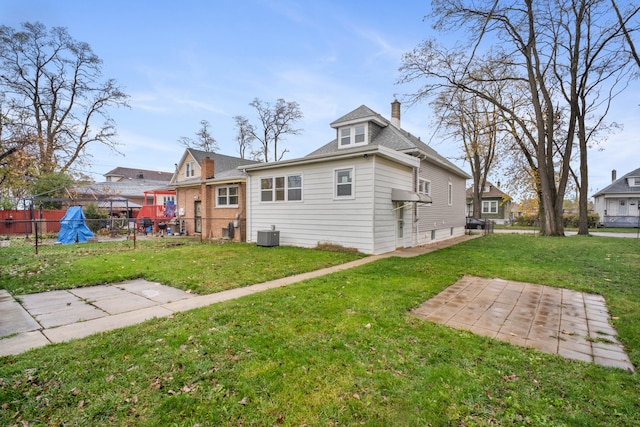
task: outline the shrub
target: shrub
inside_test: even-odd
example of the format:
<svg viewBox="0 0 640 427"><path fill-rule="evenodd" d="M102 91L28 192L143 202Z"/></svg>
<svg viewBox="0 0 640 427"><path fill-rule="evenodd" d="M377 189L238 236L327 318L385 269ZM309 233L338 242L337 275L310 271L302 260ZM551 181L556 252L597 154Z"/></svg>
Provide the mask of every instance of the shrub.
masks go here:
<svg viewBox="0 0 640 427"><path fill-rule="evenodd" d="M88 203L84 208L84 213L87 220L87 225L94 234L98 232L103 226L104 219L108 218L108 213L101 211L95 203Z"/></svg>

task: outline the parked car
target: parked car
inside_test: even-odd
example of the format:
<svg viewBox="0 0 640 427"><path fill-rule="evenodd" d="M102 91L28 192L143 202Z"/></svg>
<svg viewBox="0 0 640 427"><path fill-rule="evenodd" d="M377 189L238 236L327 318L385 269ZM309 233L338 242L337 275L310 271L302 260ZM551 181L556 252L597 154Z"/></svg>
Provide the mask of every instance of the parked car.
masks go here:
<svg viewBox="0 0 640 427"><path fill-rule="evenodd" d="M468 217L466 218L466 223L465 228L468 229L478 229L478 230L487 228L488 222L487 220Z"/></svg>

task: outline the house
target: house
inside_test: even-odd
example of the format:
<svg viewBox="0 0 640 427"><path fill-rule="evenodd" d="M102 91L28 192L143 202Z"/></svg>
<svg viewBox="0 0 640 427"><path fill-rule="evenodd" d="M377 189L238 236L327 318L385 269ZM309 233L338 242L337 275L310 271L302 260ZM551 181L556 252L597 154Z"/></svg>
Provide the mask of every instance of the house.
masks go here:
<svg viewBox="0 0 640 427"><path fill-rule="evenodd" d="M481 211L480 209L481 218L491 220L498 224L504 224L509 222L511 218L511 197L503 192L496 186L489 182L486 182L481 195ZM471 187L466 190L466 200L467 206L466 213L469 218L473 213L473 188Z"/></svg>
<svg viewBox="0 0 640 427"><path fill-rule="evenodd" d="M209 152L187 148L180 161L176 166L176 171L169 185L176 190L177 199L176 203L177 209L178 231L185 235L198 235L208 238L228 238L238 241L245 241L246 205L246 173L237 167L258 163L250 160Z"/></svg>
<svg viewBox="0 0 640 427"><path fill-rule="evenodd" d="M612 183L608 186L593 195L594 199L594 210L599 215L601 224L607 227L617 227L628 228L640 226L640 167L618 179L616 170L612 170Z"/></svg>
<svg viewBox="0 0 640 427"><path fill-rule="evenodd" d="M159 181L168 184L173 176L173 172L156 171L133 168L118 167L104 174L107 182L121 182L129 180L136 180Z"/></svg>
<svg viewBox="0 0 640 427"><path fill-rule="evenodd" d="M400 102L393 101L391 121L363 105L330 124L335 131L335 139L306 156L301 158L271 163L263 163L242 167L247 174L247 241L257 242L259 232L278 230L278 244L313 247L322 242L353 248L367 254L382 254L399 248L416 246L465 234L465 182L470 176L400 126Z"/></svg>
<svg viewBox="0 0 640 427"><path fill-rule="evenodd" d="M135 168L118 167L104 174L106 181L75 187L73 191L77 198L87 200L95 200L98 207L110 210L113 216L126 216L130 218L135 218L142 207L146 205L151 205L157 202L163 205L175 199L175 191L167 187L174 173L146 170Z"/></svg>

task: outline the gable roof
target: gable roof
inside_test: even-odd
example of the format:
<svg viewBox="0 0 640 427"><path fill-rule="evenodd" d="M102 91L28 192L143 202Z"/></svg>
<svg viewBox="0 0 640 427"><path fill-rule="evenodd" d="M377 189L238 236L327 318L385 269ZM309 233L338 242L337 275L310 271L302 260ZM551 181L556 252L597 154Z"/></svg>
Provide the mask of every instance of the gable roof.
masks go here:
<svg viewBox="0 0 640 427"><path fill-rule="evenodd" d="M260 162L252 160L210 152L199 150L192 148L187 148L180 161L179 166L183 164L189 154L201 167L203 161L208 157L214 161L215 178L206 181L209 182L234 179L245 179L247 175L244 171L237 167L255 164ZM201 182L201 177L197 176L192 179L182 181L178 184L183 184ZM172 184L175 185L175 178L172 178Z"/></svg>
<svg viewBox="0 0 640 427"><path fill-rule="evenodd" d="M153 181L162 181L167 182L171 180L173 172L169 172L150 170L136 168L116 167L116 168L104 174L105 177L112 177L124 179L148 180Z"/></svg>
<svg viewBox="0 0 640 427"><path fill-rule="evenodd" d="M480 197L484 199L487 198L501 198L505 199L506 198L510 199L510 196L503 192L489 181L487 181L485 185L490 187L488 192L483 191ZM471 198L473 195L473 187L469 187L466 191L467 198Z"/></svg>
<svg viewBox="0 0 640 427"><path fill-rule="evenodd" d="M336 128L342 125L372 121L382 127L381 129L368 144L370 146L381 146L418 157L436 164L466 179L472 178L468 174L448 160L422 141L417 137L402 129L395 126L388 120L364 105L361 106L331 123L332 127ZM347 152L354 148L344 149L339 149L337 138L307 155L309 156L326 155Z"/></svg>
<svg viewBox="0 0 640 427"><path fill-rule="evenodd" d="M620 194L631 193L635 194L640 193L640 187L633 187L629 186L627 178L634 177L640 177L640 168L635 170L628 173L622 177L618 179L608 186L593 195L593 197L609 194Z"/></svg>
<svg viewBox="0 0 640 427"><path fill-rule="evenodd" d="M342 125L346 125L352 123L371 121L377 122L381 126L386 126L388 123L380 114L372 110L368 107L362 104L361 106L331 123L330 126L336 128Z"/></svg>

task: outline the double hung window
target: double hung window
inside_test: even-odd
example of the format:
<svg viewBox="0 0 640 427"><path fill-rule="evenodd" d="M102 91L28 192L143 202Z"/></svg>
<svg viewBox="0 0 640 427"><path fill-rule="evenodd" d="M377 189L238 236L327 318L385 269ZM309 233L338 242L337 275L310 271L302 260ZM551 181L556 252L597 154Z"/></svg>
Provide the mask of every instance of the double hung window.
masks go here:
<svg viewBox="0 0 640 427"><path fill-rule="evenodd" d="M335 198L354 198L354 168L349 168L347 169L337 169L335 172Z"/></svg>
<svg viewBox="0 0 640 427"><path fill-rule="evenodd" d="M217 207L238 207L238 186L224 186L222 187L217 187Z"/></svg>

